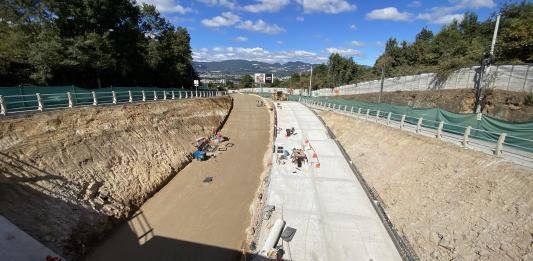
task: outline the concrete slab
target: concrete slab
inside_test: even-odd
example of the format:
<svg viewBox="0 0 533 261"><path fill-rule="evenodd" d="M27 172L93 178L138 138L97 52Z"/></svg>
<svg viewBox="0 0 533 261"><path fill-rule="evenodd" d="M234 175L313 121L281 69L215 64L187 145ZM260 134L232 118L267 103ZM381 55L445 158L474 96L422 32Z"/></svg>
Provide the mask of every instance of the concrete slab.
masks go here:
<svg viewBox="0 0 533 261"><path fill-rule="evenodd" d="M283 129L294 127L298 135L285 137L284 133L276 138L276 144L291 152L293 147L304 148L309 162L299 169L289 160L284 163L277 158L278 154L274 154L269 188L267 192L267 204L275 205L276 210L271 219L283 218L288 226L298 229L292 241L283 243L286 254L282 257L287 260L401 260L400 255L362 187L354 175L336 143L329 136L325 127L315 114L303 105L295 102L282 102L282 109L278 111L278 126ZM269 232L266 225L261 231L259 245ZM312 157L316 152L317 158Z"/></svg>
<svg viewBox="0 0 533 261"><path fill-rule="evenodd" d="M45 260L47 256L62 258L35 239L26 233L1 215L0 216L0 260Z"/></svg>

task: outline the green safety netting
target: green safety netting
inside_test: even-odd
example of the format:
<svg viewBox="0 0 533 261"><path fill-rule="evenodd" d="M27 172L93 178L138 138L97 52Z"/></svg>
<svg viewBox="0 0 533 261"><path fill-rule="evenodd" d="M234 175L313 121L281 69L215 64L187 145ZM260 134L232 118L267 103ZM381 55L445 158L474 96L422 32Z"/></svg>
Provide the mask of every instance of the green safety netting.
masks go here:
<svg viewBox="0 0 533 261"><path fill-rule="evenodd" d="M440 122L444 122L443 130L447 132L463 135L467 127L471 126L470 136L482 140L493 142L497 142L501 133L506 133L505 144L512 147L526 151L533 152L533 122L516 123L496 119L483 114L479 120L475 113L463 114L455 113L437 108L430 108L426 109L386 104L379 104L369 103L353 100L322 98L314 98L304 97L310 99L321 102L334 104L342 109L346 105L349 112L353 106L355 113L361 108L361 113L365 114L369 109L369 115L375 117L378 111L380 112L379 117L386 118L391 111L391 119L397 121L401 120L402 115L405 115L405 121L417 125L419 118L423 119L422 123L423 127L437 129ZM289 96L289 100L296 101L303 97L297 96ZM272 94L261 95L268 96Z"/></svg>
<svg viewBox="0 0 533 261"><path fill-rule="evenodd" d="M22 111L27 110L35 110L37 107L37 102L36 93L40 93L46 108L64 107L68 105L68 99L67 92L71 93L74 106L79 105L88 105L93 103L92 91L95 91L97 99L99 103L111 103L112 99L111 90L116 92L117 102L125 102L129 100L129 95L128 91L132 91L133 100L141 100L143 89L145 93L146 100L154 100L154 90L158 99L162 99L164 95L163 91L167 91L167 96L173 90L176 96L181 95L178 93L188 91L184 89L174 88L140 87L111 87L95 89L91 90L74 86L48 86L44 87L34 86L21 86L19 87L1 87L0 92L9 111L10 110Z"/></svg>

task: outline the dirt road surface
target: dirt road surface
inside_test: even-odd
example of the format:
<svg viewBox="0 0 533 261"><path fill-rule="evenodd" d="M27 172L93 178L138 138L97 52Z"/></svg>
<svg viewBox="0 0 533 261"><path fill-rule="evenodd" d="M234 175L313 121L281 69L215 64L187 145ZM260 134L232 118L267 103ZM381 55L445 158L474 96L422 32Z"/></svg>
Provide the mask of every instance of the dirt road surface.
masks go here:
<svg viewBox="0 0 533 261"><path fill-rule="evenodd" d="M244 246L245 232L250 223L250 206L260 182L259 178L265 166L263 159L269 148L269 113L265 107L256 107L256 97L244 95L234 95L234 107L222 131L223 136L227 136L235 145L216 157L203 162L194 161L181 171L162 189L144 204L135 216L117 230L105 241L86 256L86 260L231 260L239 259L241 250ZM206 176L213 176L213 181L207 184L202 182Z"/></svg>

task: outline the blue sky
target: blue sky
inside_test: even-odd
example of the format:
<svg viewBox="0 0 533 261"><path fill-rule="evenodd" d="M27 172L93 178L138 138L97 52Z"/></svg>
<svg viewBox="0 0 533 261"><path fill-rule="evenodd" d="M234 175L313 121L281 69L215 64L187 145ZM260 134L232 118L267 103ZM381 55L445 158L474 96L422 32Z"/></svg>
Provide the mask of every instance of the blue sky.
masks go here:
<svg viewBox="0 0 533 261"><path fill-rule="evenodd" d="M373 1L353 0L137 0L155 5L162 14L175 25L188 28L192 38L193 58L197 61L217 61L231 59L242 59L284 63L290 61L301 61L319 63L325 62L330 53L334 52L353 57L358 64L373 65L376 59L383 51L383 43L390 37L411 42L422 27L427 27L435 32L454 18L460 18L464 12L470 10L476 12L481 20L487 19L502 3L497 0L447 0L436 1L422 0L377 0Z"/></svg>

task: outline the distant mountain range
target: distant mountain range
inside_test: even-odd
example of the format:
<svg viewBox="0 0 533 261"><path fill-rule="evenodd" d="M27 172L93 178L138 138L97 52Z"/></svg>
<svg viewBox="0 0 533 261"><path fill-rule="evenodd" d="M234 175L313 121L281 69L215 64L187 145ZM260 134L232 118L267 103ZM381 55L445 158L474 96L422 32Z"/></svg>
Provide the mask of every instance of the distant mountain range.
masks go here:
<svg viewBox="0 0 533 261"><path fill-rule="evenodd" d="M203 78L227 76L240 76L248 74L261 73L272 73L277 77L289 76L294 73L309 71L311 64L302 62L289 62L284 64L276 63L272 64L258 61L238 60L224 60L226 61L212 62L192 62L195 69Z"/></svg>

